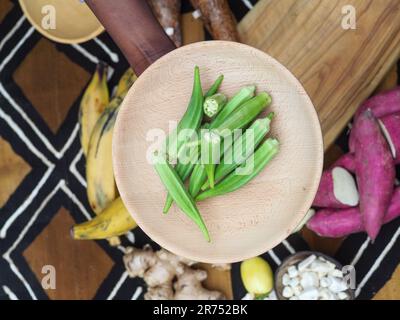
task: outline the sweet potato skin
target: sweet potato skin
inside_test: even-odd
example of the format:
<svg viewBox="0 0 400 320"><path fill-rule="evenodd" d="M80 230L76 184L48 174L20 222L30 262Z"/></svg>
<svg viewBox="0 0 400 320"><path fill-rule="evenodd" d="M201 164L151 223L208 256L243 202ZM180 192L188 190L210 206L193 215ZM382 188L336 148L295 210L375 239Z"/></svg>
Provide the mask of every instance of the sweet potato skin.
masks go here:
<svg viewBox="0 0 400 320"><path fill-rule="evenodd" d="M307 223L307 228L313 231L320 236L324 237L335 238L343 237L350 234L359 232L363 231L363 225L361 215L358 207L356 208L351 208L335 210L336 209L322 209L315 213L315 214Z"/></svg>
<svg viewBox="0 0 400 320"><path fill-rule="evenodd" d="M333 169L335 167L341 167L347 170L352 173L356 172L355 171L355 159L354 154L350 153L347 153L342 156L332 165L331 169Z"/></svg>
<svg viewBox="0 0 400 320"><path fill-rule="evenodd" d="M307 223L307 227L322 237L337 238L360 232L365 231L362 220L362 217L359 208L351 208L349 209L343 209L339 210L329 209L324 209L317 212ZM390 222L400 216L400 188L396 188L393 194L390 205L387 212L384 217L383 223L385 224Z"/></svg>
<svg viewBox="0 0 400 320"><path fill-rule="evenodd" d="M376 118L380 118L391 114L400 112L400 86L382 93L376 95L367 100L360 106L355 115L355 119L362 114L368 109L370 109Z"/></svg>
<svg viewBox="0 0 400 320"><path fill-rule="evenodd" d="M367 110L370 109L373 114L376 118L382 118L396 113L400 113L400 86L395 88L388 91L383 92L372 97L367 100L360 106L356 112L354 118L356 122L357 118ZM354 153L355 141L355 134L354 130L351 130L349 138L349 146L350 152Z"/></svg>
<svg viewBox="0 0 400 320"><path fill-rule="evenodd" d="M378 122L369 109L357 117L354 125L355 139L354 147L357 179L360 196L360 209L365 229L372 240L376 238L382 225L384 216L389 206L391 200L395 178L395 167L392 155L388 145L381 131Z"/></svg>
<svg viewBox="0 0 400 320"><path fill-rule="evenodd" d="M337 209L350 208L351 206L342 203L335 197L334 192L334 183L333 179L332 170L325 170L322 174L318 190L313 202L313 207L328 208L335 208Z"/></svg>
<svg viewBox="0 0 400 320"><path fill-rule="evenodd" d="M329 169L324 171L322 174L319 187L316 195L314 199L313 206L321 208L330 208L341 209L353 207L358 204L351 205L342 203L336 197L334 191L334 187L333 170L338 167L340 167L346 170L350 173L355 173L355 158L353 154L348 153L340 157Z"/></svg>
<svg viewBox="0 0 400 320"><path fill-rule="evenodd" d="M396 164L400 164L400 113L395 113L397 114L393 114L383 117L380 119L382 123L385 127L390 136L392 142L395 148L396 154L396 156L394 160Z"/></svg>

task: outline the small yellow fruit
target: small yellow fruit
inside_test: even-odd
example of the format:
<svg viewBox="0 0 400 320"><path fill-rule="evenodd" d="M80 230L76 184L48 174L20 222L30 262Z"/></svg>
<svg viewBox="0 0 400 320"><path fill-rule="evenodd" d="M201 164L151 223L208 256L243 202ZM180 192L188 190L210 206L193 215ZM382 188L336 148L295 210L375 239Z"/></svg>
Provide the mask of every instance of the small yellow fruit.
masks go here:
<svg viewBox="0 0 400 320"><path fill-rule="evenodd" d="M273 274L272 270L270 266L262 257L256 257L243 261L240 268L242 281L245 288L248 292L257 295L263 295L269 293L273 288Z"/></svg>

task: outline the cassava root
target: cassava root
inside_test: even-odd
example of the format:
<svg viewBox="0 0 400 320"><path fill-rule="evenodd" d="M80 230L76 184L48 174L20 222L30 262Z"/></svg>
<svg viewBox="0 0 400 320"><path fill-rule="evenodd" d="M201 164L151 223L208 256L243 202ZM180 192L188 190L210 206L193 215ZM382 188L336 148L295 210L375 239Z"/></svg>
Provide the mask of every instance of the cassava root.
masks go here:
<svg viewBox="0 0 400 320"><path fill-rule="evenodd" d="M236 21L231 11L227 0L191 0L192 6L197 10L201 11L201 18L206 28L215 40L239 41L238 33L237 32Z"/></svg>

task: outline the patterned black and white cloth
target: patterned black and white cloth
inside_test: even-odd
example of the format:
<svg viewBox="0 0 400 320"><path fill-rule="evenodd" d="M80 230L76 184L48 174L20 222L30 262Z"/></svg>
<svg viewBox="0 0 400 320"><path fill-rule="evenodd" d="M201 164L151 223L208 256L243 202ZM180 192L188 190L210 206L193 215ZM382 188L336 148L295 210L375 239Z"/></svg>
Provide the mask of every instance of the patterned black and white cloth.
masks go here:
<svg viewBox="0 0 400 320"><path fill-rule="evenodd" d="M14 151L28 163L32 168L6 203L0 210L0 299L48 299L47 295L23 256L23 252L48 224L61 207L66 207L77 223L91 218L91 211L86 198L84 167L84 162L79 140L78 108L81 95L77 97L56 134L52 132L12 77L13 73L32 49L42 37L30 24L24 16L16 0L14 7L0 23L0 136L10 143ZM369 299L385 284L400 261L400 220L385 226L373 246L363 233L346 238L336 257L342 264L352 264L356 266L358 287L356 293L358 298ZM61 51L72 61L91 73L100 60L107 62L110 66L109 81L111 87L115 85L127 66L122 54L107 34L103 34L91 41L77 45L67 45L57 44L56 48ZM141 299L146 285L139 279L129 279L121 261L123 253L117 248L111 248L106 241L99 241L100 248L116 263L96 292L95 299ZM263 255L275 269L285 257L297 251L307 249L307 245L297 234L283 241L280 245ZM139 247L152 242L138 227L123 240L125 245L134 245ZM240 1L232 0L230 5L239 21L253 6L257 1L244 0ZM232 272L232 276L235 298L240 299L245 295L238 270L239 264L234 264ZM191 10L190 6L185 2L184 11Z"/></svg>

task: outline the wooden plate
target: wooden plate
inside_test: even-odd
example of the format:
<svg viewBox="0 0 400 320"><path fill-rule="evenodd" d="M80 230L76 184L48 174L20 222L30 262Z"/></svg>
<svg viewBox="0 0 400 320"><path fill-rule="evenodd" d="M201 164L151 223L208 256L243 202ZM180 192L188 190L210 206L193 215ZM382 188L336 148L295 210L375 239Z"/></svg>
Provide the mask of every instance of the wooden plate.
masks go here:
<svg viewBox="0 0 400 320"><path fill-rule="evenodd" d="M142 229L157 243L176 254L198 261L212 263L236 262L258 255L272 248L284 240L299 223L311 205L319 183L323 162L323 146L321 130L316 112L310 99L301 85L287 69L274 59L262 52L246 45L221 41L209 41L196 43L177 49L159 59L142 74L130 90L122 105L116 122L113 140L113 160L117 185L122 198L129 211ZM178 121L185 111L191 92L193 77L193 69L196 64L200 67L203 88L207 89L219 74L224 74L225 79L220 90L231 96L244 85L257 84L258 91L267 90L274 100L270 109L276 113L272 128L271 136L277 137L281 143L280 153L259 176L246 186L231 194L207 200L198 204L211 235L212 243L207 243L198 229L175 205L166 216L162 214L166 193L160 180L146 156L150 146L154 143L148 135L152 129L161 129L168 133L169 121Z"/></svg>
<svg viewBox="0 0 400 320"><path fill-rule="evenodd" d="M42 34L52 40L61 43L74 44L87 41L97 36L104 31L103 27L85 3L78 0L19 0L20 4L24 13L32 25ZM56 29L47 29L42 26L43 17L45 17L47 12L42 13L42 8L49 5L55 7L56 19Z"/></svg>

